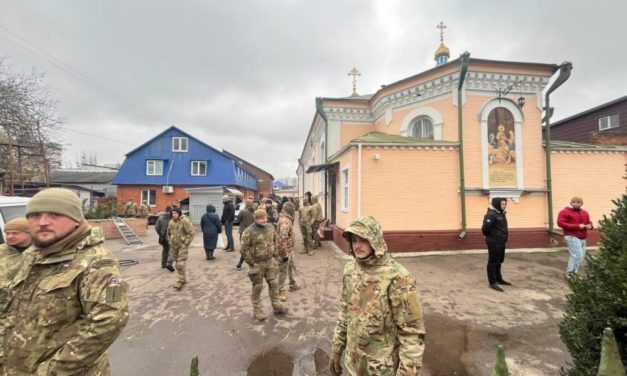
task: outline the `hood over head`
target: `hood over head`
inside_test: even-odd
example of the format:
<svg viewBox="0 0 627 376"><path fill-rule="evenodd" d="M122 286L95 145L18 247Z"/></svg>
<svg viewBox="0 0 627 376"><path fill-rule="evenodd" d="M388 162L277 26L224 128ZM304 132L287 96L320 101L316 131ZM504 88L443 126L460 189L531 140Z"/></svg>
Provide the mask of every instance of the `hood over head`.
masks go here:
<svg viewBox="0 0 627 376"><path fill-rule="evenodd" d="M311 196L310 201L311 204L313 205L317 203L318 201L318 197L316 196Z"/></svg>
<svg viewBox="0 0 627 376"><path fill-rule="evenodd" d="M209 213L215 213L216 211L216 209L214 205L210 204L209 203L206 207L206 212Z"/></svg>
<svg viewBox="0 0 627 376"><path fill-rule="evenodd" d="M294 204L290 202L287 202L283 205L282 210L292 217L294 217L295 213L295 206Z"/></svg>
<svg viewBox="0 0 627 376"><path fill-rule="evenodd" d="M380 225L374 217L370 216L357 217L344 232L343 235L346 240L350 243L350 235L353 234L365 239L369 242L374 251L375 258L380 258L387 253L387 245L384 240L382 230Z"/></svg>
<svg viewBox="0 0 627 376"><path fill-rule="evenodd" d="M499 212L503 212L500 205L501 201L506 200L505 198L500 197L496 197L491 200L491 205L495 210Z"/></svg>

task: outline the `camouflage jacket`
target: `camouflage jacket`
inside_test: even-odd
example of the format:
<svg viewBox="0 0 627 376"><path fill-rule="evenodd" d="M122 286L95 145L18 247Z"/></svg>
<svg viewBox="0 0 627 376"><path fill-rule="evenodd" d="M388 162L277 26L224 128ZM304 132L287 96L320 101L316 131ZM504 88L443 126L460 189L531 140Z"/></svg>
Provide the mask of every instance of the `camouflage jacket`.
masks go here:
<svg viewBox="0 0 627 376"><path fill-rule="evenodd" d="M146 204L141 204L139 208L139 216L142 218L147 218L150 213L150 207Z"/></svg>
<svg viewBox="0 0 627 376"><path fill-rule="evenodd" d="M299 215L299 225L302 226L310 226L313 224L314 220L313 216L312 207L311 205L303 205L298 209Z"/></svg>
<svg viewBox="0 0 627 376"><path fill-rule="evenodd" d="M316 196L312 196L311 212L312 222L322 222L324 219L321 206L318 201L318 199Z"/></svg>
<svg viewBox="0 0 627 376"><path fill-rule="evenodd" d="M177 220L173 219L168 223L167 232L167 237L170 248L175 250L179 249L183 249L189 247L194 237L194 227L189 218L183 215Z"/></svg>
<svg viewBox="0 0 627 376"><path fill-rule="evenodd" d="M240 251L246 262L252 266L257 262L265 261L277 255L277 236L273 226L269 224L262 226L253 223L243 232L241 240Z"/></svg>
<svg viewBox="0 0 627 376"><path fill-rule="evenodd" d="M291 255L293 251L294 245L293 222L293 218L287 214L282 212L278 219L277 230L277 241L278 251L279 255L283 257L287 257Z"/></svg>
<svg viewBox="0 0 627 376"><path fill-rule="evenodd" d="M8 287L10 294L7 307L8 325L7 337L3 344L5 353L3 375L11 376L34 375L80 375L93 376L110 374L106 349L112 344L126 324L128 318L127 285L121 276L116 258L103 246L104 238L99 228L95 228L83 236L52 254L33 247L25 251L23 263ZM86 230L78 228L82 233Z"/></svg>
<svg viewBox="0 0 627 376"><path fill-rule="evenodd" d="M137 204L134 202L128 202L125 206L125 211L124 213L126 217L133 217L136 215L137 211Z"/></svg>
<svg viewBox="0 0 627 376"><path fill-rule="evenodd" d="M332 351L339 355L345 350L345 369L347 374L356 376L377 375L393 375L404 376L420 374L425 343L425 331L421 307L414 277L402 266L389 256L380 227L372 217L362 217L355 220L345 232L356 234L369 241L375 252L368 259L351 261L345 265L339 316L332 343Z"/></svg>
<svg viewBox="0 0 627 376"><path fill-rule="evenodd" d="M7 285L13 278L18 269L23 258L23 254L15 248L5 243L0 246L0 289ZM1 346L4 341L5 335L6 313L0 310L0 364L2 364L3 354L3 350ZM5 290L0 290L0 306L6 306L8 303L8 292Z"/></svg>

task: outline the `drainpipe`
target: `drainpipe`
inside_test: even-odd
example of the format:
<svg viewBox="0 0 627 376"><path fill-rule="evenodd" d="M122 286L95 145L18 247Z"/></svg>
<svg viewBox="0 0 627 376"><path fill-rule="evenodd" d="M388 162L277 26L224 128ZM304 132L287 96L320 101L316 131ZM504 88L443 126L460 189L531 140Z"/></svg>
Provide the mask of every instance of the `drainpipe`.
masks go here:
<svg viewBox="0 0 627 376"><path fill-rule="evenodd" d="M468 67L470 53L466 51L460 56L461 63L459 80L457 93L458 97L457 103L458 111L458 129L459 149L460 175L460 188L461 210L461 230L457 237L458 241L464 239L467 233L466 213L465 194L465 182L464 161L463 142L462 99L461 90L463 86Z"/></svg>
<svg viewBox="0 0 627 376"><path fill-rule="evenodd" d="M329 211L328 204L328 171L326 165L328 162L328 120L323 110L322 106L322 102L323 98L317 96L316 101L316 110L323 120L325 129L324 138L325 149L324 162L325 166L324 173L324 194L325 216L329 217L328 216Z"/></svg>
<svg viewBox="0 0 627 376"><path fill-rule="evenodd" d="M362 184L362 145L360 142L358 145L358 169L357 174L358 172L357 191L357 217L361 217L361 194L362 188L361 190Z"/></svg>
<svg viewBox="0 0 627 376"><path fill-rule="evenodd" d="M301 171L301 181L299 185L300 187L299 186L298 198L302 197L301 196L301 192L305 193L304 192L304 183L305 175L304 166L301 159L299 157L298 162L299 168ZM300 189L301 187L302 189L302 190Z"/></svg>
<svg viewBox="0 0 627 376"><path fill-rule="evenodd" d="M572 68L572 63L568 62L563 62L559 68L559 75L555 81L547 91L545 95L545 145L546 175L548 214L548 233L555 233L553 219L553 210L551 160L551 139L550 118L552 114L552 110L550 106L550 94L563 84L570 76Z"/></svg>

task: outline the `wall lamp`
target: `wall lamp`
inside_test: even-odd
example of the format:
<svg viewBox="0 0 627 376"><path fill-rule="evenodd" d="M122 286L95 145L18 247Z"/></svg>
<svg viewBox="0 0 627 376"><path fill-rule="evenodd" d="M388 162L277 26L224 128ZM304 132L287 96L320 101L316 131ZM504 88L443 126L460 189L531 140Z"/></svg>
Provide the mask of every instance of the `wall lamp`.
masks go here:
<svg viewBox="0 0 627 376"><path fill-rule="evenodd" d="M520 89L520 96L517 100L518 106L522 109L524 105L526 100L523 96L522 94L522 90L521 81L517 81L513 83L504 88L501 88L497 89L499 104L501 100L501 99L508 95L512 90L514 87L518 86Z"/></svg>

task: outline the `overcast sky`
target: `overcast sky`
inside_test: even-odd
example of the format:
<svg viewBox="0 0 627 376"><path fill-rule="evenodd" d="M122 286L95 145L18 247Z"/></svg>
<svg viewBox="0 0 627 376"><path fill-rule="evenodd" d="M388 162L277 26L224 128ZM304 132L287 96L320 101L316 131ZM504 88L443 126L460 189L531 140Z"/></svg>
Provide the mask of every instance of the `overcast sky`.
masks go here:
<svg viewBox="0 0 627 376"><path fill-rule="evenodd" d="M66 119L64 160L77 162L82 152L95 153L99 163L123 162L124 154L174 124L217 149L226 149L280 178L296 175L297 162L314 115L316 96L335 97L351 95L351 80L347 74L354 65L363 73L358 82L359 94L374 93L379 87L434 67L433 54L439 43L438 22L446 23L445 40L454 59L467 50L476 58L547 63L572 62L574 67L570 80L551 96L557 120L627 94L626 1L536 0L515 1L373 0L128 1L20 1L0 0L0 56L8 57L15 72L28 71L33 67L45 73L60 115Z"/></svg>

